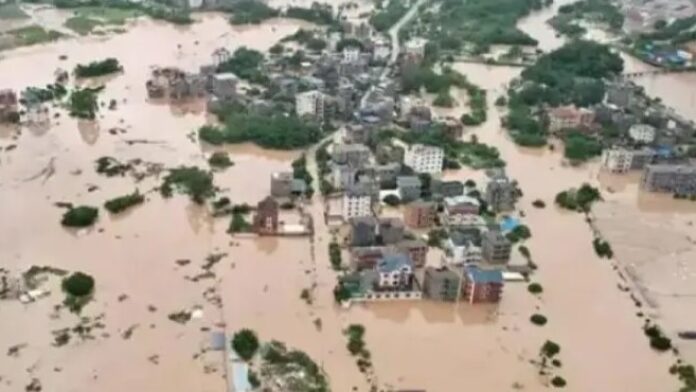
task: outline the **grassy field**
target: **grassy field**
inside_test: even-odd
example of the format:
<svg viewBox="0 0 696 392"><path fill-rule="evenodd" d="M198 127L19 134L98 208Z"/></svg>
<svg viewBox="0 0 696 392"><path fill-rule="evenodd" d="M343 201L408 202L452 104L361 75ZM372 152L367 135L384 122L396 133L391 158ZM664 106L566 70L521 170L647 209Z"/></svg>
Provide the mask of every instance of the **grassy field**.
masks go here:
<svg viewBox="0 0 696 392"><path fill-rule="evenodd" d="M129 19L142 15L141 11L133 9L123 9L103 7L81 7L74 10L74 16L68 19L65 23L65 27L70 29L81 35L86 35L94 32L95 28L99 26L121 26Z"/></svg>
<svg viewBox="0 0 696 392"><path fill-rule="evenodd" d="M38 44L56 40L64 36L59 32L51 30L46 30L42 27L37 25L32 25L22 28L8 31L7 34L13 37L16 41L15 46L25 46Z"/></svg>
<svg viewBox="0 0 696 392"><path fill-rule="evenodd" d="M23 19L28 18L28 15L20 8L18 4L5 4L0 6L0 20L11 19Z"/></svg>

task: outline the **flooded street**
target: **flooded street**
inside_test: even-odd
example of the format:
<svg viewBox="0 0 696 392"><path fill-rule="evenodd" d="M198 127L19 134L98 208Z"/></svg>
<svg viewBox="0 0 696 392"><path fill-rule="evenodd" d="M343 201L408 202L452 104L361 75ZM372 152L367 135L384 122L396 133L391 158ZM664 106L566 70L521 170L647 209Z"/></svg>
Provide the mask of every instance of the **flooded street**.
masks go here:
<svg viewBox="0 0 696 392"><path fill-rule="evenodd" d="M465 131L464 140L472 136L499 149L510 177L517 180L525 194L518 204L533 235L527 244L539 269L531 279L542 284L545 292L538 297L528 293L525 283L509 283L498 307L428 302L357 305L348 310L336 307L331 293L336 280L326 249L332 237L322 218L324 211L318 197L308 206L317 232L313 239L231 237L226 233L229 218L212 218L209 211L180 195L164 200L156 189L162 180L153 175L135 184L131 177L102 177L94 171L94 160L109 155L124 161L137 158L169 168L187 164L207 168L206 158L215 149L199 144L194 131L209 120L202 101L176 106L148 101L144 84L153 66L176 66L192 72L211 61L211 53L222 46L231 50L242 45L265 51L281 38L309 24L277 18L256 26L233 28L222 15L202 14L198 23L186 28L140 19L123 35L71 39L0 53L0 86L20 90L53 82L55 68L72 70L76 64L111 57L118 58L126 72L106 80L100 101L117 100L115 112L102 107L96 122L77 121L58 108L49 128L0 129L0 266L16 274L36 264L87 272L96 278L95 298L81 314L92 319L102 314L104 327L92 329L93 338L82 341L75 335L66 346L55 347L52 331L77 326L80 318L64 310L56 314L53 308L63 300L57 277L47 284L53 295L26 306L12 300L0 302L0 350L27 343L18 356L0 356L0 392L22 390L35 377L50 391L220 391L226 389L220 352L207 352L210 330L253 328L262 340L276 339L307 352L329 375L333 391L369 391L369 384L348 352L342 330L352 323L364 324L378 386L445 392L475 389L545 391L533 361L547 338L561 344L562 373L571 392L596 390L650 392L676 389L676 381L667 371L673 358L652 352L641 329L642 322L629 295L616 287L621 282L612 262L597 258L591 246L592 234L583 215L561 211L552 204L557 192L587 182L601 185L606 201L596 206L597 223L613 244L619 265L635 265L636 274L652 277L644 285L652 290L668 326L684 321L678 315L692 297L686 277L696 276L686 259L695 260L692 219L696 219L696 204L638 195L636 178L609 178L600 174L597 162L575 168L563 166L561 149L526 149L515 146L500 125L501 111L492 104L521 69L458 62L454 67L488 92L488 122ZM300 151L278 152L244 144L224 147L236 165L214 175L216 184L233 203L255 203L270 193L270 173L288 169ZM55 206L56 201L101 206L105 200L137 190L147 194L147 203L115 218L102 209L95 227L78 232L59 225L64 210ZM637 82L681 113L696 119L692 75L665 75ZM564 1L522 20L519 27L539 40L541 49L550 50L562 44L545 22ZM445 173L448 179L485 181L483 172L464 169ZM201 277L206 256L215 253L227 254L212 269L214 276ZM203 311L183 325L168 319L170 313L194 309ZM456 116L467 110L465 93L455 92L460 106L440 113ZM528 322L532 313L543 313L550 321L543 329ZM313 293L310 305L299 297L303 288ZM210 299L211 292L219 294L223 305L219 309ZM530 205L537 198L547 202L545 210Z"/></svg>

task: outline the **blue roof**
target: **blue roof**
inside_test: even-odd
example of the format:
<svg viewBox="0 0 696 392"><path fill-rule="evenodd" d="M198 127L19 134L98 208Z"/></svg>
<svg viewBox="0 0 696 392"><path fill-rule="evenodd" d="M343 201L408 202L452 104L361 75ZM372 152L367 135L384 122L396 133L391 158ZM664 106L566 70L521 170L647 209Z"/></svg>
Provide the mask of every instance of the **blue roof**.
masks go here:
<svg viewBox="0 0 696 392"><path fill-rule="evenodd" d="M377 268L379 272L390 272L398 270L406 266L411 267L411 260L407 255L403 254L393 254L386 256L378 263Z"/></svg>
<svg viewBox="0 0 696 392"><path fill-rule="evenodd" d="M483 284L488 283L503 283L503 278L501 270L482 270L475 266L466 266L467 277L475 283Z"/></svg>
<svg viewBox="0 0 696 392"><path fill-rule="evenodd" d="M504 216L500 223L500 227L503 232L509 232L513 230L520 225L520 223L519 219L509 216Z"/></svg>
<svg viewBox="0 0 696 392"><path fill-rule="evenodd" d="M252 388L248 380L248 367L246 363L240 362L234 362L232 365L233 370L234 392L243 392L250 391Z"/></svg>

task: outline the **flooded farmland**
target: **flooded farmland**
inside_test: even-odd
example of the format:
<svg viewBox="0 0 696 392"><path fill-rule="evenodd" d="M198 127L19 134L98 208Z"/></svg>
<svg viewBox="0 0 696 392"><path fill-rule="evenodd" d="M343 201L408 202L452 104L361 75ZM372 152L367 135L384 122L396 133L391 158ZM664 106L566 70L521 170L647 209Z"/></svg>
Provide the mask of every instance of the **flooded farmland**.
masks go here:
<svg viewBox="0 0 696 392"><path fill-rule="evenodd" d="M595 211L600 229L615 243L618 263L636 263L636 274L655 278L643 285L674 300L663 305L668 324L690 296L685 276L693 275L684 261L693 255L693 206L668 199L648 200L638 194L636 179L603 178L596 163L574 168L563 164L561 151L519 149L500 126L501 111L491 104L521 69L461 63L454 66L474 83L488 90L489 118L484 125L464 132L499 148L510 176L518 181L525 194L519 203L534 236L527 243L539 268L532 279L544 285L544 295L532 296L523 284L509 284L498 307L428 302L360 305L340 310L331 296L335 280L326 249L331 238L318 197L308 208L316 224L314 240L231 237L226 233L228 220L212 218L208 209L191 203L184 195L163 200L156 189L162 179L155 173L136 183L131 177L106 178L94 172L94 160L109 155L121 160L140 159L170 168L180 165L204 165L213 147L200 145L193 131L210 120L201 101L175 106L148 101L144 84L154 66L174 65L193 72L211 61L211 52L220 47L233 49L243 44L262 51L307 24L278 18L256 26L232 28L221 15L203 14L198 23L184 29L144 19L136 21L126 33L113 36L76 38L1 53L0 86L19 90L52 82L54 70L106 57L118 57L126 72L106 80L102 100L118 102L114 112L103 108L96 122L77 121L58 108L48 127L5 128L0 131L0 267L16 272L37 264L88 272L97 280L96 299L85 308L82 315L100 323L88 335L56 348L53 332L78 325L79 318L64 310L57 313L53 307L62 301L58 279L48 280L52 295L28 306L12 300L0 303L0 349L25 344L17 356L0 356L0 391L18 391L37 378L47 391L121 391L125 390L218 391L225 389L221 352L206 352L211 328L254 328L262 340L278 339L305 351L328 373L334 391L367 391L371 380L380 386L443 392L468 389L537 391L547 389L533 364L544 341L551 339L561 344L562 372L569 383L565 390L582 392L593 390L651 392L677 387L667 370L672 360L650 350L631 298L616 286L622 283L612 264L597 257L591 247L592 234L582 215L557 210L551 203L558 191L587 182L613 189ZM269 174L288 169L300 151L276 152L245 144L224 147L236 165L215 175L215 182L234 203L255 203L270 192ZM138 188L147 198L145 204L115 218L104 211L94 228L78 231L61 228L59 202L97 205ZM342 330L352 323L364 324L377 380L366 379L348 352ZM679 78L659 76L658 86L645 88L678 110L695 106L673 98L694 84ZM543 23L547 17L534 14L522 22L547 50L558 45ZM208 254L226 254L213 268L213 277L198 278ZM168 319L168 314L196 308L198 315L182 325ZM447 173L447 178L483 180L483 173L464 169ZM675 249L658 268L637 242L657 255ZM529 315L539 312L550 318L543 330L529 323ZM657 231L674 239L657 248ZM310 305L299 297L303 288L313 293ZM542 198L549 207L535 210L530 202ZM684 286L666 294L675 279L682 279ZM448 114L458 116L466 107L462 97L459 106ZM223 306L216 307L209 294L219 294Z"/></svg>

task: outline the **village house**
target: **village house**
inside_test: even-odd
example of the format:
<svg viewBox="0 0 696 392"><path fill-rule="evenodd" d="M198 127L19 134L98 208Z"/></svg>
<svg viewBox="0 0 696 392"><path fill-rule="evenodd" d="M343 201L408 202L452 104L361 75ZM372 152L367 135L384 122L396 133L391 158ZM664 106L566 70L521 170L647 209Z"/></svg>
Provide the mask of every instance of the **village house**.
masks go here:
<svg viewBox="0 0 696 392"><path fill-rule="evenodd" d="M444 181L437 179L432 179L430 185L430 190L432 198L436 200L441 200L445 198L460 196L464 194L464 184L459 181Z"/></svg>
<svg viewBox="0 0 696 392"><path fill-rule="evenodd" d="M641 180L641 188L650 192L663 192L683 196L692 196L696 195L696 165L674 164L656 164L654 165L647 165L643 173Z"/></svg>
<svg viewBox="0 0 696 392"><path fill-rule="evenodd" d="M503 265L508 263L510 259L512 246L511 242L498 230L489 230L483 233L481 240L482 258L484 262L493 265Z"/></svg>
<svg viewBox="0 0 696 392"><path fill-rule="evenodd" d="M361 217L351 218L349 221L351 231L350 234L350 244L354 247L359 247L372 246L377 244L377 218L371 217Z"/></svg>
<svg viewBox="0 0 696 392"><path fill-rule="evenodd" d="M591 127L594 121L594 112L588 109L574 107L576 106L565 106L549 109L547 113L549 124L549 131L556 132L565 129L586 129Z"/></svg>
<svg viewBox="0 0 696 392"><path fill-rule="evenodd" d="M403 254L390 254L383 257L377 264L376 269L379 275L378 287L381 289L394 290L410 288L414 279L414 275L412 263L409 257Z"/></svg>
<svg viewBox="0 0 696 392"><path fill-rule="evenodd" d="M404 236L405 230L404 224L402 220L397 218L380 218L378 222L378 233L381 244L386 245L395 244L403 240Z"/></svg>
<svg viewBox="0 0 696 392"><path fill-rule="evenodd" d="M451 258L451 263L456 265L478 263L482 261L481 240L480 230L475 228L457 228L459 229L450 230L450 235L446 242L445 246Z"/></svg>
<svg viewBox="0 0 696 392"><path fill-rule="evenodd" d="M458 215L479 215L480 203L476 198L464 195L459 196L444 198L444 214L450 219Z"/></svg>
<svg viewBox="0 0 696 392"><path fill-rule="evenodd" d="M510 211L514 209L514 205L517 197L517 192L515 184L505 175L494 175L487 184L485 192L485 200L491 210L497 213L502 212Z"/></svg>
<svg viewBox="0 0 696 392"><path fill-rule="evenodd" d="M471 265L464 267L463 297L471 304L484 303L496 303L500 301L503 285L503 281L502 272L498 270L483 270L476 266Z"/></svg>
<svg viewBox="0 0 696 392"><path fill-rule="evenodd" d="M366 184L359 183L347 188L343 198L343 206L342 210L344 219L349 219L354 217L373 216L372 205L373 199L374 197L372 188Z"/></svg>
<svg viewBox="0 0 696 392"><path fill-rule="evenodd" d="M237 87L239 80L235 74L231 73L221 73L212 75L211 89L213 96L220 100L220 101L227 102L231 101L237 98Z"/></svg>
<svg viewBox="0 0 696 392"><path fill-rule="evenodd" d="M369 164L371 155L370 149L366 146L362 144L339 144L334 146L331 154L333 162L339 165L347 165L358 168L364 167Z"/></svg>
<svg viewBox="0 0 696 392"><path fill-rule="evenodd" d="M277 202L270 196L258 203L256 212L253 221L253 228L256 233L260 235L272 235L278 233L278 225L279 207Z"/></svg>
<svg viewBox="0 0 696 392"><path fill-rule="evenodd" d="M399 253L407 254L412 261L413 267L418 268L425 266L427 259L428 250L429 250L427 243L421 240L402 240L394 245L395 251Z"/></svg>
<svg viewBox="0 0 696 392"><path fill-rule="evenodd" d="M16 93L12 90L8 89L3 89L5 90L0 90L0 122L17 122L19 119L18 105L18 101Z"/></svg>
<svg viewBox="0 0 696 392"><path fill-rule="evenodd" d="M396 178L397 187L401 201L405 203L415 200L419 199L421 196L421 186L422 186L420 178L417 176L400 176Z"/></svg>
<svg viewBox="0 0 696 392"><path fill-rule="evenodd" d="M417 201L412 203L408 204L403 207L403 217L405 225L411 228L420 229L428 228L434 224L436 211L436 207L433 202Z"/></svg>
<svg viewBox="0 0 696 392"><path fill-rule="evenodd" d="M271 196L278 198L288 198L294 196L302 195L306 190L306 185L304 181L305 180L293 178L293 174L289 172L276 172L271 174Z"/></svg>
<svg viewBox="0 0 696 392"><path fill-rule="evenodd" d="M432 300L453 302L457 300L460 295L460 282L461 278L458 273L445 267L433 268L435 267L426 267L423 280L423 293L424 297Z"/></svg>
<svg viewBox="0 0 696 392"><path fill-rule="evenodd" d="M460 120L453 117L448 116L440 119L436 121L436 125L440 127L444 135L451 140L460 140L463 135L463 125Z"/></svg>
<svg viewBox="0 0 696 392"><path fill-rule="evenodd" d="M358 175L359 169L350 165L333 165L332 170L332 183L335 188L339 190L348 189L356 184Z"/></svg>
<svg viewBox="0 0 696 392"><path fill-rule="evenodd" d="M374 269L377 264L388 251L386 246L369 246L367 247L355 247L351 249L350 258L350 265L352 270L357 271L369 269Z"/></svg>
<svg viewBox="0 0 696 392"><path fill-rule="evenodd" d="M414 132L424 132L431 128L432 122L432 115L429 107L425 105L421 106L413 106L410 111L407 115L407 119L410 130Z"/></svg>
<svg viewBox="0 0 696 392"><path fill-rule="evenodd" d="M615 173L625 173L631 170L641 170L648 164L653 162L657 154L651 149L634 150L621 147L614 147L612 148L603 150L601 160L602 166L610 172Z"/></svg>
<svg viewBox="0 0 696 392"><path fill-rule="evenodd" d="M442 172L444 157L444 150L440 147L421 145L423 144L415 144L406 149L404 157L404 164L412 168L417 173L421 173L438 174Z"/></svg>
<svg viewBox="0 0 696 392"><path fill-rule="evenodd" d="M317 90L305 91L307 92L300 93L295 96L295 108L297 116L301 118L306 118L321 123L325 120L325 112L326 96L321 92Z"/></svg>
<svg viewBox="0 0 696 392"><path fill-rule="evenodd" d="M639 143L649 144L655 141L656 135L656 131L654 127L650 125L646 124L633 124L629 129L629 135L632 140Z"/></svg>
<svg viewBox="0 0 696 392"><path fill-rule="evenodd" d="M425 55L425 50L428 40L420 37L414 37L406 42L404 45L404 56L409 59L409 61L416 63L420 63L423 59Z"/></svg>
<svg viewBox="0 0 696 392"><path fill-rule="evenodd" d="M381 184L392 184L396 183L398 175L401 171L402 165L398 162L391 162L381 165L373 165L369 167L364 170L367 174L373 177Z"/></svg>

